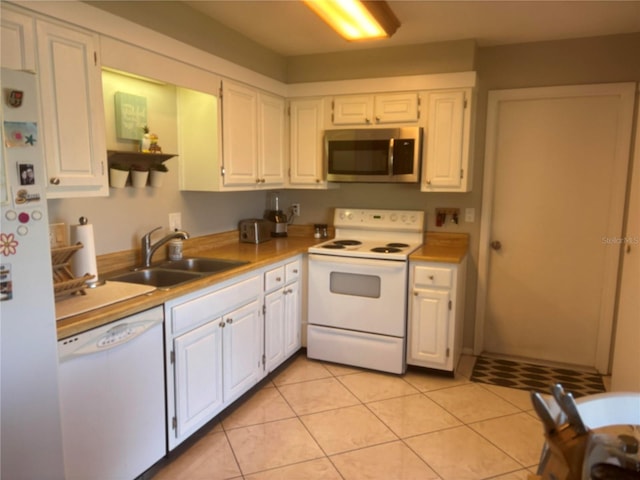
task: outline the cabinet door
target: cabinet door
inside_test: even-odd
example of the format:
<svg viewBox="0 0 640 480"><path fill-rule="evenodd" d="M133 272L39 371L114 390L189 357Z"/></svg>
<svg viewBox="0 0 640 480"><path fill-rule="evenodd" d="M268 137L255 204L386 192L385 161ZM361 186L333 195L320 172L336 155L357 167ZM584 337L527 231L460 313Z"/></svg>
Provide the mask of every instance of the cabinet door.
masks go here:
<svg viewBox="0 0 640 480"><path fill-rule="evenodd" d="M282 98L262 93L258 94L258 174L262 185L280 185L284 183L285 156L285 119L284 114L285 104Z"/></svg>
<svg viewBox="0 0 640 480"><path fill-rule="evenodd" d="M335 97L333 101L333 116L332 120L334 125L352 125L356 124L363 125L367 125L372 123L373 113L373 97L370 95L347 95Z"/></svg>
<svg viewBox="0 0 640 480"><path fill-rule="evenodd" d="M323 177L323 139L324 99L303 99L301 100L291 100L290 105L290 176L289 181L292 186L326 186Z"/></svg>
<svg viewBox="0 0 640 480"><path fill-rule="evenodd" d="M284 358L286 359L299 350L301 346L301 306L300 285L298 280L285 287L284 292L285 296L284 325Z"/></svg>
<svg viewBox="0 0 640 480"><path fill-rule="evenodd" d="M222 382L222 329L220 325L220 320L214 320L179 337L174 340L175 363L174 367L175 383L176 418L177 422L176 436L180 439L185 438L203 425L221 410L223 405Z"/></svg>
<svg viewBox="0 0 640 480"><path fill-rule="evenodd" d="M410 319L409 348L407 362L409 364L435 368L441 368L446 366L450 352L448 343L450 290L435 290L426 289L413 291Z"/></svg>
<svg viewBox="0 0 640 480"><path fill-rule="evenodd" d="M260 325L259 308L258 301L256 300L223 316L224 327L223 329L224 403L228 404L244 393L260 379L262 368L262 361L263 330Z"/></svg>
<svg viewBox="0 0 640 480"><path fill-rule="evenodd" d="M467 98L470 94L469 88L455 91L434 92L428 93L428 114L426 148L424 175L422 187L422 191L468 191L471 185L469 181L470 169L469 163L470 115L470 110L467 106Z"/></svg>
<svg viewBox="0 0 640 480"><path fill-rule="evenodd" d="M45 153L47 161L47 175L49 179L47 198L93 196L108 196L106 157L106 144L100 66L98 60L98 35L92 33L38 20L36 23L42 116L47 122L41 122L45 144Z"/></svg>
<svg viewBox="0 0 640 480"><path fill-rule="evenodd" d="M376 95L374 101L374 119L376 124L397 123L410 123L417 122L419 118L419 98L417 93L398 93L394 94L386 94Z"/></svg>
<svg viewBox="0 0 640 480"><path fill-rule="evenodd" d="M257 92L251 88L228 81L224 81L222 99L223 129L223 144L224 186L246 186L261 183L257 167L258 148L257 143Z"/></svg>
<svg viewBox="0 0 640 480"><path fill-rule="evenodd" d="M285 342L284 338L285 332L285 290L279 289L265 296L265 315L264 319L265 343L265 368L266 372L271 372L285 360Z"/></svg>
<svg viewBox="0 0 640 480"><path fill-rule="evenodd" d="M36 71L34 24L33 18L25 14L13 11L3 6L0 17L0 23L1 55L0 59L2 67L14 70Z"/></svg>

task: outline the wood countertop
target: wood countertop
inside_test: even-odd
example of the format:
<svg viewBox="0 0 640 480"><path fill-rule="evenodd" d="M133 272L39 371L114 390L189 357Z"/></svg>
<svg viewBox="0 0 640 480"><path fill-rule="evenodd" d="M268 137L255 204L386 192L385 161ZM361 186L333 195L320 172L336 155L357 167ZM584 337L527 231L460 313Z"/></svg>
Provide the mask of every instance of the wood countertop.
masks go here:
<svg viewBox="0 0 640 480"><path fill-rule="evenodd" d="M239 243L237 232L228 232L185 241L184 257L199 257L225 259L244 261L249 263L216 274L210 275L164 290L158 289L57 321L57 338L63 339L160 305L168 301L251 272L302 253L306 253L309 247L327 239L320 240L313 237L312 228L291 229L288 238L274 238L259 244ZM425 244L410 256L410 260L452 263L460 263L464 258L468 249L468 234L426 233ZM128 252L124 254L107 255L108 259L98 258L99 272L106 271L106 276L136 265L137 261L134 253Z"/></svg>
<svg viewBox="0 0 640 480"><path fill-rule="evenodd" d="M425 235L425 239L423 246L410 255L410 261L422 261L448 263L461 263L467 254L469 246L469 235L465 233L450 233L428 232Z"/></svg>

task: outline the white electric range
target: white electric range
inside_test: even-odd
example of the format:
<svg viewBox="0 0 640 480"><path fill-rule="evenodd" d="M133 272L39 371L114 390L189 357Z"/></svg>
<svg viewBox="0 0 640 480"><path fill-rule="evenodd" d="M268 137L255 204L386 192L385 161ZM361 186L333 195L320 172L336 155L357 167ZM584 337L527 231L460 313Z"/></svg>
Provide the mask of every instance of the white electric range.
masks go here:
<svg viewBox="0 0 640 480"><path fill-rule="evenodd" d="M408 271L408 256L422 244L424 232L424 211L335 208L334 216L335 238L309 248L308 322L307 355L311 358L395 373L404 373L406 366L405 354L406 342Z"/></svg>

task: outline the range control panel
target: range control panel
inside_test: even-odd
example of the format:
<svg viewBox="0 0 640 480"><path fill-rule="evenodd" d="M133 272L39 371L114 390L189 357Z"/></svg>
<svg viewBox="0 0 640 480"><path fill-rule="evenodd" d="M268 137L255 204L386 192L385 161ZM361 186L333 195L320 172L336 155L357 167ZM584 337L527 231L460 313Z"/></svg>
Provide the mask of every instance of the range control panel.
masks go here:
<svg viewBox="0 0 640 480"><path fill-rule="evenodd" d="M390 231L399 230L422 231L424 223L424 211L402 210L385 210L363 209L336 208L334 215L334 226L338 228L342 227L351 228L359 228L376 230L385 229Z"/></svg>

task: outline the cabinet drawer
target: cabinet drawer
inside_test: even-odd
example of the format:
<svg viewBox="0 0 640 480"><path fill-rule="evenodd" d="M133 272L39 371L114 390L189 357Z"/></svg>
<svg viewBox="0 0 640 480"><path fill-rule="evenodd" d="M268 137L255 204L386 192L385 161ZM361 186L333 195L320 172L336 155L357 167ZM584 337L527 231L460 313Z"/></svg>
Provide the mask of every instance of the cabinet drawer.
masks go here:
<svg viewBox="0 0 640 480"><path fill-rule="evenodd" d="M183 303L171 308L172 330L173 334L187 330L211 320L235 308L252 300L260 295L261 286L259 277L254 277Z"/></svg>
<svg viewBox="0 0 640 480"><path fill-rule="evenodd" d="M452 285L453 272L451 268L445 267L423 266L416 266L414 269L414 287L426 286L451 287Z"/></svg>
<svg viewBox="0 0 640 480"><path fill-rule="evenodd" d="M265 274L265 291L269 292L280 287L284 285L285 281L285 266L281 266L268 271Z"/></svg>
<svg viewBox="0 0 640 480"><path fill-rule="evenodd" d="M285 264L285 270L286 270L285 274L286 282L288 283L294 281L298 279L301 273L301 262L298 260Z"/></svg>

